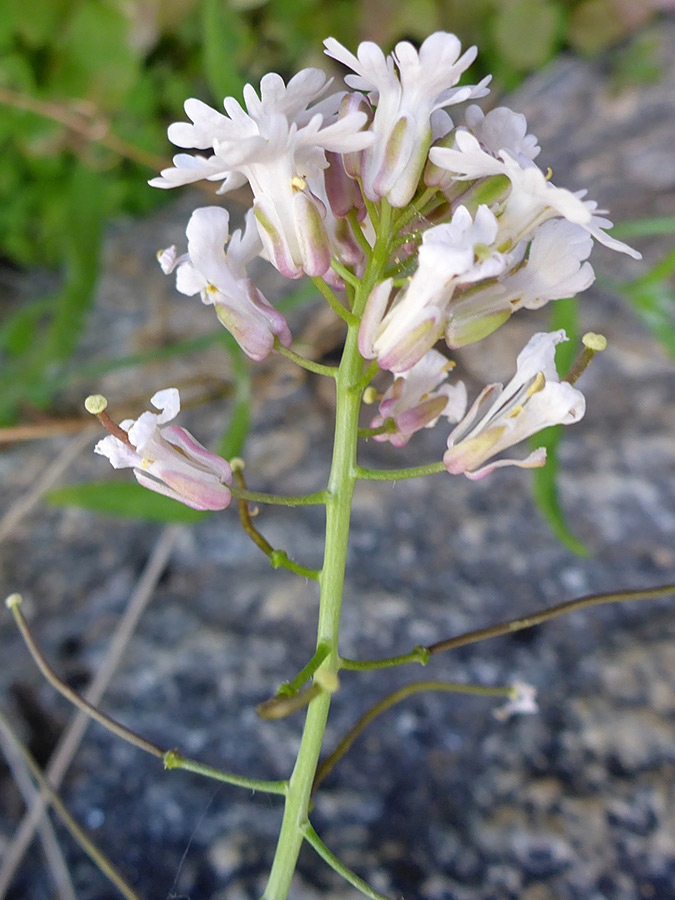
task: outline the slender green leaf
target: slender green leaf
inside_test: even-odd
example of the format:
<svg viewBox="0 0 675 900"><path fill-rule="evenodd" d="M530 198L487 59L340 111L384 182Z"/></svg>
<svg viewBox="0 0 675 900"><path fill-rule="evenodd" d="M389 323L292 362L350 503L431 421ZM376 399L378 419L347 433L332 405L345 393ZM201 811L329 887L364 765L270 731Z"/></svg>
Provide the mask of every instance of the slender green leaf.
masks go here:
<svg viewBox="0 0 675 900"><path fill-rule="evenodd" d="M545 446L547 453L547 461L544 467L532 470L532 487L533 497L540 512L559 541L572 552L580 556L588 556L589 552L585 545L576 537L566 522L560 503L556 480L558 468L558 446L564 431L564 426L556 426L539 432L530 439L531 448ZM556 301L552 306L550 321L552 330L562 328L566 331L569 341L559 346L555 361L561 378L568 371L579 349L578 330L578 308L576 298Z"/></svg>
<svg viewBox="0 0 675 900"><path fill-rule="evenodd" d="M242 39L242 24L239 14L224 0L201 0L202 28L203 68L210 88L219 106L224 96L239 96L245 81L238 68L238 60Z"/></svg>
<svg viewBox="0 0 675 900"><path fill-rule="evenodd" d="M671 285L664 281L629 284L621 292L633 311L643 323L657 341L663 345L671 357L675 358L675 288Z"/></svg>
<svg viewBox="0 0 675 900"><path fill-rule="evenodd" d="M232 409L230 413L226 431L219 445L217 452L228 460L241 455L250 429L251 378L248 360L232 338L226 345L232 365L235 382L235 391Z"/></svg>
<svg viewBox="0 0 675 900"><path fill-rule="evenodd" d="M208 513L197 511L174 500L146 489L132 481L92 483L70 486L53 490L46 495L47 502L59 506L73 506L108 515L162 523L172 522L189 523L200 521Z"/></svg>
<svg viewBox="0 0 675 900"><path fill-rule="evenodd" d="M47 349L48 355L62 359L68 356L76 346L92 301L99 270L106 205L105 201L106 187L104 176L77 163L72 173L68 198L68 226L67 241L68 263L66 283L56 303L55 313L48 337Z"/></svg>
<svg viewBox="0 0 675 900"><path fill-rule="evenodd" d="M612 236L624 240L639 237L649 237L675 233L675 216L662 216L628 221L615 224L612 230Z"/></svg>

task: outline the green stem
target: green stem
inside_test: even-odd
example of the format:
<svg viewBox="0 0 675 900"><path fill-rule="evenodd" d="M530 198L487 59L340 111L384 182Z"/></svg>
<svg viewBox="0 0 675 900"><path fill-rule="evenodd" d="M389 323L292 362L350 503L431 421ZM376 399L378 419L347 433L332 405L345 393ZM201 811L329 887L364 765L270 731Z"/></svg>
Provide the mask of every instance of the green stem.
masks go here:
<svg viewBox="0 0 675 900"><path fill-rule="evenodd" d="M338 641L353 491L357 478L356 453L364 361L358 349L358 324L371 290L387 264L389 253L391 210L390 205L383 200L377 240L364 276L355 293L352 317L336 382L336 413L332 463L328 486L324 499L326 507L326 524L324 562L319 580L321 591L318 625L317 647L327 646L329 651L314 676L314 685L324 685L332 678L336 680L339 667ZM302 841L310 835L306 832L312 790L332 696L331 690L322 690L309 704L300 746L289 784L277 847L268 882L262 900L287 900Z"/></svg>
<svg viewBox="0 0 675 900"><path fill-rule="evenodd" d="M337 375L337 367L324 365L304 357L292 350L283 346L276 337L275 340L275 350L305 370L328 377L335 378Z"/></svg>
<svg viewBox="0 0 675 900"><path fill-rule="evenodd" d="M261 792L273 794L286 795L288 782L284 781L270 781L246 777L227 772L184 757L176 750L170 750L165 753L163 757L164 766L166 770L180 769L198 774L215 780Z"/></svg>
<svg viewBox="0 0 675 900"><path fill-rule="evenodd" d="M334 673L338 670L338 636L345 571L352 497L355 480L355 461L358 419L361 396L358 386L364 364L357 348L357 329L351 326L337 379L337 402L333 457L326 500L326 533L324 563L320 577L321 597L318 628L317 647L328 647L328 652L320 666L321 670ZM330 692L322 692L310 702L296 763L290 779L283 820L269 880L263 896L264 900L286 900L303 838L303 827L307 819L313 781L317 766L331 700Z"/></svg>
<svg viewBox="0 0 675 900"><path fill-rule="evenodd" d="M350 224L355 238L359 244L367 260L370 259L373 251L364 234L358 219L356 210L352 210L348 213L347 218Z"/></svg>
<svg viewBox="0 0 675 900"><path fill-rule="evenodd" d="M359 438L366 439L384 434L396 433L396 426L394 420L390 418L385 421L384 425L374 428L359 428Z"/></svg>
<svg viewBox="0 0 675 900"><path fill-rule="evenodd" d="M375 359L370 362L365 371L360 383L360 387L363 391L368 386L378 372L379 370L379 366L378 361Z"/></svg>
<svg viewBox="0 0 675 900"><path fill-rule="evenodd" d="M289 558L286 552L282 550L273 550L269 556L270 562L274 569L282 567L303 577L313 580L319 580L320 571L307 567L295 562Z"/></svg>
<svg viewBox="0 0 675 900"><path fill-rule="evenodd" d="M233 496L239 500L245 500L257 503L261 503L274 505L291 506L322 505L326 503L327 495L327 491L322 491L310 494L293 496L276 495L242 489L232 486L230 489Z"/></svg>
<svg viewBox="0 0 675 900"><path fill-rule="evenodd" d="M374 470L368 469L358 466L356 470L356 474L359 479L368 480L395 481L419 477L446 471L443 461L436 463L396 470Z"/></svg>
<svg viewBox="0 0 675 900"><path fill-rule="evenodd" d="M419 663L425 667L429 659L430 653L428 648L418 645L411 652L402 655L379 659L369 660L360 660L340 659L340 668L349 671L368 671L377 669L393 667L405 664L414 663Z"/></svg>
<svg viewBox="0 0 675 900"><path fill-rule="evenodd" d="M309 822L303 826L304 838L323 860L349 883L363 894L373 900L388 900L388 898L375 890L340 861L325 845Z"/></svg>
<svg viewBox="0 0 675 900"><path fill-rule="evenodd" d="M341 740L335 749L321 764L317 771L314 786L314 791L336 764L347 752L361 732L376 718L384 712L413 694L428 691L460 693L484 696L502 696L509 697L512 693L512 687L489 687L448 682L434 681L422 681L406 685L386 696L367 710Z"/></svg>
<svg viewBox="0 0 675 900"><path fill-rule="evenodd" d="M277 696L294 696L314 674L319 667L323 662L331 649L328 644L319 644L313 656L303 668L291 681L285 682L280 686L277 692Z"/></svg>
<svg viewBox="0 0 675 900"><path fill-rule="evenodd" d="M248 501L241 498L238 503L240 518L243 529L251 539L268 557L272 566L276 569L282 567L302 576L313 579L318 581L319 571L301 565L290 560L286 552L279 549L274 549L253 524ZM243 461L238 461L238 465L232 465L233 476L239 489L245 491L247 487L243 473Z"/></svg>
<svg viewBox="0 0 675 900"><path fill-rule="evenodd" d="M336 260L332 260L331 268L344 280L344 282L355 290L359 288L360 284L359 278L348 268ZM356 325L358 320L350 313L349 314L350 318L348 319L342 316L351 325Z"/></svg>
<svg viewBox="0 0 675 900"><path fill-rule="evenodd" d="M349 325L354 325L357 321L351 312L344 307L328 285L321 279L317 277L311 279L317 288L334 312ZM339 273L347 281L352 282L355 277L352 273L345 269Z"/></svg>

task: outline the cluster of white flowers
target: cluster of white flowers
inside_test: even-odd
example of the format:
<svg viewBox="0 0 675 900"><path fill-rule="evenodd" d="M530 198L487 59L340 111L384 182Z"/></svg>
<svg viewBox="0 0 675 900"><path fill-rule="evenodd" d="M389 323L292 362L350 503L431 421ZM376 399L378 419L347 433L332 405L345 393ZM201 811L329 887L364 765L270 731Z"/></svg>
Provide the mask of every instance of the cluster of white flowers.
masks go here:
<svg viewBox="0 0 675 900"><path fill-rule="evenodd" d="M330 91L331 81L320 69L306 68L285 83L278 74L268 74L261 80L259 96L250 84L244 88L245 109L233 98L225 98L223 115L195 98L184 103L190 123L175 123L169 127L169 139L180 148L206 151L208 155L180 153L151 185L167 189L204 179L222 182L218 194L249 184L254 199L243 229L229 236L229 214L217 205L195 210L187 226L187 252L180 256L174 246L158 254L164 272L176 270L178 290L214 306L219 319L253 360L262 360L277 346L289 347L292 338L283 316L269 303L245 273L255 257L266 259L288 278L310 275L341 291L347 270L356 279L364 275L384 208L400 213L401 232L392 246L390 269L373 285L361 318L358 345L362 356L394 375L372 424L380 439L401 447L420 428L432 426L442 417L459 424L450 437L445 460L448 471L478 478L507 461L483 465L495 454L549 424L575 422L584 414L583 396L571 385L558 383L553 356L565 333L535 336L518 358L518 373L509 386L489 385L465 415L467 401L464 386L445 383L451 365L433 346L443 337L450 350L474 343L500 327L516 310L535 308L586 289L595 278L588 259L594 239L610 248L637 257L636 251L605 234L611 224L584 194L556 187L534 161L540 149L523 116L501 106L484 114L476 104L469 105L456 125L446 108L486 95L489 77L475 85L457 85L476 55L476 47L463 53L455 35L441 32L431 35L418 49L402 41L388 57L372 42L361 43L355 56L331 37L324 42L327 54L353 71L345 80L350 90ZM516 465L543 465L539 451Z"/></svg>

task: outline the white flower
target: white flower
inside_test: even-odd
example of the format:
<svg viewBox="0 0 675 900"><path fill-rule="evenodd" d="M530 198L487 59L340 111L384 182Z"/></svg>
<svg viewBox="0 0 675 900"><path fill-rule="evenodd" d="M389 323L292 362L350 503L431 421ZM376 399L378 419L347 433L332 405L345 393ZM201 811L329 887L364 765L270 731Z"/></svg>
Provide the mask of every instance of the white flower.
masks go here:
<svg viewBox="0 0 675 900"><path fill-rule="evenodd" d="M253 192L257 226L267 258L286 276L294 278L306 273L312 276L322 276L330 268L330 246L324 223L326 207L312 191L311 179L322 181L322 172L328 166L325 151L341 153L358 151L373 142L373 136L362 130L367 120L366 112L356 111L337 117L341 94L323 97L330 83L319 69L303 69L286 84L276 73L270 73L261 80L260 98L250 84L244 88L246 112L234 98L225 98L224 105L227 115L222 115L196 99L186 100L185 109L192 123L174 123L169 129L169 139L181 147L201 149L213 148L214 155L208 158L179 154L174 160L176 168L164 170L150 185L167 188L205 177L214 180L224 179L221 193L249 182Z"/></svg>
<svg viewBox="0 0 675 900"><path fill-rule="evenodd" d="M513 715L522 714L536 714L539 710L536 700L537 691L535 687L524 682L515 682L513 685L510 698L506 703L499 707L494 712L494 716L500 720L505 721Z"/></svg>
<svg viewBox="0 0 675 900"><path fill-rule="evenodd" d="M535 450L523 460L501 459L485 464L498 453L549 426L560 424L571 424L580 420L585 413L585 400L583 394L567 382L559 382L555 364L555 345L568 339L563 330L555 332L535 334L518 356L516 374L505 388L500 384L489 384L481 393L464 418L448 437L448 448L443 458L446 469L452 474L464 474L472 480L478 480L489 474L496 468L508 465L530 468L544 465L546 454L544 447Z"/></svg>
<svg viewBox="0 0 675 900"><path fill-rule="evenodd" d="M590 255L593 243L591 236L584 228L563 219L547 220L536 231L528 249L527 258L515 271L504 276L501 281L510 302L514 308L537 308L549 301L571 297L586 289L593 283L595 276L590 263L584 262Z"/></svg>
<svg viewBox="0 0 675 900"><path fill-rule="evenodd" d="M158 427L175 418L181 408L178 389L169 388L158 392L150 400L159 413L145 412L136 420L124 420L119 427L128 434L128 444L111 434L95 444L95 452L107 457L115 469L131 467L138 482L143 486L199 510L220 510L230 505L232 476L230 465L227 461L205 449L187 430L177 426Z"/></svg>
<svg viewBox="0 0 675 900"><path fill-rule="evenodd" d="M458 422L464 413L467 399L466 388L462 382L452 385L444 383L454 364L436 350L429 350L415 365L397 377L380 402L378 415L371 421L371 428L378 428L389 419L393 419L395 431L374 436L376 441L389 441L396 447L403 447L416 431L434 426L442 415L452 422Z"/></svg>
<svg viewBox="0 0 675 900"><path fill-rule="evenodd" d="M176 258L174 247L163 251L159 258L165 272L169 272L177 265L176 285L179 291L190 296L199 293L203 303L214 305L219 320L233 335L247 355L256 360L264 359L272 351L275 335L286 346L290 345L291 337L284 316L270 305L246 274L246 265L261 252L261 244L253 219L253 210L248 211L244 233L237 229L229 240L228 253L223 252L229 233L229 213L221 207L205 207L194 210L187 227L188 253Z"/></svg>
<svg viewBox="0 0 675 900"><path fill-rule="evenodd" d="M466 108L465 119L467 128L478 140L482 146L495 155L506 150L522 164L526 165L539 155L540 149L535 136L527 133L527 122L525 116L517 113L506 107L497 107L484 114L480 107L474 104Z"/></svg>
<svg viewBox="0 0 675 900"><path fill-rule="evenodd" d="M390 309L386 311L392 287L392 280L388 279L375 287L368 299L359 333L359 348L366 358L377 358L381 367L396 373L404 372L420 360L442 334L446 323L446 311L457 283L467 284L499 274L505 267L505 258L491 249L497 233L497 220L486 206L480 206L473 219L465 207L458 207L450 222L430 228L424 233L418 255L418 267L407 285L396 298Z"/></svg>
<svg viewBox="0 0 675 900"><path fill-rule="evenodd" d="M445 337L449 348L458 348L482 339L504 323L512 313L521 308L536 309L550 301L574 296L591 285L595 277L591 265L584 261L590 254L593 242L586 230L563 219L547 220L536 230L531 243L523 242L507 255L507 266L497 279L456 292L449 307Z"/></svg>
<svg viewBox="0 0 675 900"><path fill-rule="evenodd" d="M458 129L455 133L454 147L431 147L428 157L434 165L451 173L454 179L473 181L499 175L506 176L510 182L509 193L499 200L499 208L495 209L500 225L500 249L512 249L522 240L530 238L537 227L549 219L560 216L582 227L600 243L612 249L639 259L641 254L602 231L613 223L602 218L595 202L584 200L585 191L574 192L554 186L539 168L520 152L518 158L508 150L490 151L469 131Z"/></svg>
<svg viewBox="0 0 675 900"><path fill-rule="evenodd" d="M487 94L488 77L476 86L455 87L462 74L474 60L477 52L474 46L460 56L461 46L457 36L438 31L426 39L418 51L408 42L398 42L392 55L385 57L381 49L372 42L360 43L356 57L332 37L324 42L328 54L356 72L345 79L350 87L367 92L376 110L371 130L377 137L377 143L366 152L362 173L365 194L370 200L377 201L386 196L392 205L403 208L413 197L423 170L432 137L431 117L435 110Z"/></svg>

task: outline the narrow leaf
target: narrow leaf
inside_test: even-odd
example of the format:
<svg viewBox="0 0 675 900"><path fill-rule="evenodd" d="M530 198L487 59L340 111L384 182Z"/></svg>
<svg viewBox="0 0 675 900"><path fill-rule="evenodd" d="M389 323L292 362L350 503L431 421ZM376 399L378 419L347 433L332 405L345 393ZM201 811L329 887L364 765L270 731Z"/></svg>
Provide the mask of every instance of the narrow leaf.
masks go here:
<svg viewBox="0 0 675 900"><path fill-rule="evenodd" d="M238 56L242 40L242 28L240 16L225 0L201 0L202 24L203 67L210 88L219 106L224 96L238 96L243 88L244 80L237 66Z"/></svg>
<svg viewBox="0 0 675 900"><path fill-rule="evenodd" d="M163 523L192 523L201 520L207 513L195 510L167 497L150 491L132 481L92 483L70 486L53 490L46 495L47 502L59 506L73 506L97 512L106 515Z"/></svg>
<svg viewBox="0 0 675 900"><path fill-rule="evenodd" d="M558 456L557 449L564 431L564 426L557 426L540 431L529 440L532 448L545 446L547 453L546 465L542 468L532 470L532 492L537 507L553 533L563 545L572 552L580 556L589 556L589 550L574 534L567 523L560 503L556 480L558 468ZM578 306L575 298L557 301L553 304L550 318L551 330L564 328L570 341L560 344L556 356L558 371L561 377L568 371L579 349L578 322Z"/></svg>

